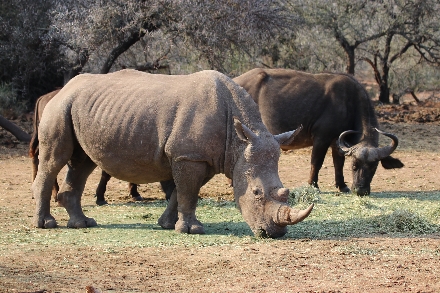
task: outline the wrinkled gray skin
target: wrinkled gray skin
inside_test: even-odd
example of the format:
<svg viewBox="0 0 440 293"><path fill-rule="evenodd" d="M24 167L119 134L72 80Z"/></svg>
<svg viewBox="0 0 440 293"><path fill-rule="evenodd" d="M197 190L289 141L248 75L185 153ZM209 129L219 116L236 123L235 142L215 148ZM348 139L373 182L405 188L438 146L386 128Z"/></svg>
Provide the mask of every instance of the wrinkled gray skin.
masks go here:
<svg viewBox="0 0 440 293"><path fill-rule="evenodd" d="M164 228L175 228L176 232L193 233L204 233L203 225L197 220L195 213L199 190L203 184L219 172L234 180L234 191L237 205L241 211L244 219L257 236L280 237L286 233L286 225L295 224L309 215L313 206L301 211L290 208L286 203L288 190L282 187L278 174L279 146L283 143L290 143L297 132L291 131L275 136L268 131L262 122L256 105L245 91L225 76L215 71L206 71L184 76L153 75L131 70L124 70L106 75L83 74L74 78L48 103L41 119L38 133L40 141L40 161L37 175L32 187L36 202L35 227L50 228L58 226L50 211L50 196L53 183L61 168L67 164L69 168L57 198L69 213L68 227L88 227L97 225L95 220L84 215L81 206L81 197L87 178L97 165L113 177L138 184L152 182L174 180L176 187L172 193L169 206L158 222Z"/></svg>
<svg viewBox="0 0 440 293"><path fill-rule="evenodd" d="M258 105L263 121L271 133L275 134L282 133L289 129L294 129L301 125L303 129L291 144L282 146L283 150L296 149L312 146L311 163L311 169L308 183L318 188L318 175L329 147L332 147L332 154L335 171L335 185L341 192L351 192L344 181L343 168L346 156L352 156L353 181L352 186L353 191L362 196L370 193L370 185L380 160L385 169L404 167L402 162L390 156L397 146L398 142L397 137L391 134L381 133L391 138L392 142L389 147L379 148L379 136L377 119L370 99L363 86L350 75L329 73L313 74L287 69L262 69L258 68L249 71L233 80L247 90ZM340 135L342 148L337 144Z"/></svg>
<svg viewBox="0 0 440 293"><path fill-rule="evenodd" d="M47 104L60 90L58 89L42 96L37 100L34 111L33 132L29 148L29 155L32 161L32 181L34 180L38 171L38 166L39 162L38 157L39 151L38 147L39 143L38 132L38 126L40 122L42 115ZM96 190L96 205L103 205L108 204L105 198L106 186L111 177L104 171L102 171L100 181ZM128 190L129 188L129 194L132 196L133 200L140 201L144 199L142 197L137 190L137 185L135 184L129 183ZM52 191L52 197L55 202L57 202L57 195L59 190L59 186L56 179ZM166 192L167 200L168 200L171 193L167 192L165 182L161 182L162 189Z"/></svg>

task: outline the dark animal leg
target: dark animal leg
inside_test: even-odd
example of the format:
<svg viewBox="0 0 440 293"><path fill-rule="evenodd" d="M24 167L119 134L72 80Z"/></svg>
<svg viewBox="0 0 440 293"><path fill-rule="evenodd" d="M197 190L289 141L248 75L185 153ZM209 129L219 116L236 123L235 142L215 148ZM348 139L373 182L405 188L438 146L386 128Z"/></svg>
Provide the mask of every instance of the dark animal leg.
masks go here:
<svg viewBox="0 0 440 293"><path fill-rule="evenodd" d="M321 168L323 164L326 153L329 146L329 144L323 144L323 143L316 140L315 140L313 145L311 157L311 169L308 184L317 188L319 188L318 183L318 175Z"/></svg>
<svg viewBox="0 0 440 293"><path fill-rule="evenodd" d="M81 198L88 177L96 167L96 166L86 154L82 150L76 152L68 165L68 170L62 187L58 195L58 199L65 208L70 217L67 226L73 228L84 228L98 225L93 218L89 218L84 215L81 205Z"/></svg>
<svg viewBox="0 0 440 293"><path fill-rule="evenodd" d="M111 176L104 171L102 171L100 181L96 190L96 195L97 199L96 200L96 204L99 205L99 206L108 204L109 203L105 200L105 196L106 188L107 184L111 177Z"/></svg>
<svg viewBox="0 0 440 293"><path fill-rule="evenodd" d="M345 156L343 156L339 153L338 148L336 145L336 141L331 145L332 149L332 156L334 165L335 173L335 182L336 188L338 188L340 192L348 193L351 192L350 188L347 186L344 180L343 169L345 161Z"/></svg>
<svg viewBox="0 0 440 293"><path fill-rule="evenodd" d="M129 183L128 187L129 189L129 193L134 201L143 201L144 199L139 193L137 189L137 187L138 185L134 183Z"/></svg>
<svg viewBox="0 0 440 293"><path fill-rule="evenodd" d="M171 196L176 186L174 180L170 180L166 181L162 181L160 182L162 190L165 192L166 196L166 200L169 201L170 201Z"/></svg>

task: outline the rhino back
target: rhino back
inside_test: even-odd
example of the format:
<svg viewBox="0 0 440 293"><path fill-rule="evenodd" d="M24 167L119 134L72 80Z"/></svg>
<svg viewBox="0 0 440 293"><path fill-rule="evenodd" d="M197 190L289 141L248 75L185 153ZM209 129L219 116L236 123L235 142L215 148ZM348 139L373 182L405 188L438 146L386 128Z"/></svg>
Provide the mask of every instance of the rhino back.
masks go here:
<svg viewBox="0 0 440 293"><path fill-rule="evenodd" d="M136 183L152 182L171 178L171 165L173 160L187 159L208 162L213 168L214 173L223 172L226 145L231 136L231 115L240 115L241 112L235 101L241 94L239 87L218 72L208 71L182 76L153 75L130 70L123 71L105 75L83 75L76 78L63 89L62 95L67 104L71 103L71 118L76 139L89 157L100 167L114 177Z"/></svg>

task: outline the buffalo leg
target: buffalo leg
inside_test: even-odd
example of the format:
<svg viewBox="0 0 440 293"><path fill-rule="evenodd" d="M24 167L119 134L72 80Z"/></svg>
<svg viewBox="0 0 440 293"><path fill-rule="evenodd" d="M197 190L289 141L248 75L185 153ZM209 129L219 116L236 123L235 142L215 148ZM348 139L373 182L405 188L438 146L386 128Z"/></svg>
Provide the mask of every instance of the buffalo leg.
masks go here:
<svg viewBox="0 0 440 293"><path fill-rule="evenodd" d="M316 140L315 140L313 145L311 157L311 169L308 184L317 188L319 188L318 183L318 175L321 168L323 164L327 150L330 145L329 144L325 144Z"/></svg>
<svg viewBox="0 0 440 293"><path fill-rule="evenodd" d="M342 192L349 193L350 189L346 184L344 180L343 169L345 161L345 156L342 156L339 152L335 142L333 142L331 148L332 146L332 156L334 165L335 173L335 182L336 188L337 188Z"/></svg>
<svg viewBox="0 0 440 293"><path fill-rule="evenodd" d="M102 171L100 181L96 190L96 195L97 199L96 200L96 204L99 205L99 206L108 204L109 203L105 200L105 196L106 188L107 184L111 177L111 176L104 171Z"/></svg>
<svg viewBox="0 0 440 293"><path fill-rule="evenodd" d="M107 187L108 182L111 178L111 175L110 175L104 171L102 171L100 181L96 190L96 204L100 206L108 204L108 203L105 199L106 185ZM143 199L142 197L137 190L137 184L131 183L128 184L129 192L133 199L137 201L142 201Z"/></svg>
<svg viewBox="0 0 440 293"><path fill-rule="evenodd" d="M87 179L92 172L97 167L86 154L81 150L71 159L65 179L58 195L58 199L65 208L69 216L69 220L67 226L73 228L84 228L98 225L93 218L89 218L84 215L81 205L81 199Z"/></svg>
<svg viewBox="0 0 440 293"><path fill-rule="evenodd" d="M131 196L133 200L138 201L142 201L144 200L142 196L139 193L137 189L137 187L138 185L134 183L129 183L128 188L129 189L129 193Z"/></svg>

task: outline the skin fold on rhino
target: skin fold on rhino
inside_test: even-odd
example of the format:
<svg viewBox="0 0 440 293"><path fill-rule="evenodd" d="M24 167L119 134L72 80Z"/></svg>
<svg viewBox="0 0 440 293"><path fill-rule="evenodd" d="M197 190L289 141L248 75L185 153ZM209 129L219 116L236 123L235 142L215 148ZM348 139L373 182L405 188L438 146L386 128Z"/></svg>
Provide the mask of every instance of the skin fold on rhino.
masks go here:
<svg viewBox="0 0 440 293"><path fill-rule="evenodd" d="M29 155L32 161L32 181L34 181L38 170L38 166L39 162L38 157L39 151L38 146L39 142L38 135L38 126L42 116L44 109L49 101L61 90L59 89L51 92L40 97L36 102L34 111L33 132L29 148ZM100 181L96 190L96 205L104 205L109 203L105 199L106 186L111 177L111 176L104 171L102 171L101 177ZM128 187L129 193L135 202L144 200L137 190L137 185L129 182ZM52 197L55 202L57 202L57 196L59 189L59 185L57 180L55 180L52 191ZM168 191L167 184L169 183L161 182L161 186L166 195L168 201L172 193Z"/></svg>
<svg viewBox="0 0 440 293"><path fill-rule="evenodd" d="M313 74L287 69L266 69L258 68L249 71L233 80L247 91L258 105L264 123L271 133L276 134L284 132L288 129L294 129L300 125L304 127L292 143L287 145L282 145L282 150L298 149L312 146L311 161L311 168L308 183L318 188L318 176L328 149L331 147L335 173L335 185L342 192L350 192L343 175L343 168L346 157L352 157L352 165L353 175L352 190L362 196L370 193L370 184L380 161L384 169L403 168L403 162L390 156L397 146L398 140L396 136L378 130L379 126L373 106L366 90L354 77L346 74L327 73ZM390 146L379 149L379 134L383 134L392 139ZM352 151L343 150L338 143L339 136L343 136L343 147Z"/></svg>
<svg viewBox="0 0 440 293"><path fill-rule="evenodd" d="M39 158L38 160L39 151L38 126L42 116L44 109L49 101L61 90L57 89L42 96L37 99L34 110L33 131L29 147L29 157L31 158L32 166L32 182L34 181L38 170ZM102 171L100 180L97 187L95 195L97 205L104 205L109 203L105 199L106 186L111 177L111 176L104 171ZM166 195L166 199L169 200L172 192L175 187L174 180L160 182L162 189ZM128 183L128 188L130 196L136 201L142 201L143 199L137 189L137 184L132 183ZM59 189L59 185L56 179L52 191L52 197L55 202L58 202L57 197Z"/></svg>
<svg viewBox="0 0 440 293"><path fill-rule="evenodd" d="M124 70L104 75L83 74L72 79L48 104L42 116L38 130L40 159L37 175L32 187L36 203L34 226L42 228L52 228L58 226L50 211L50 198L53 182L63 166L68 165L66 176L58 194L58 199L69 215L68 227L89 227L97 225L95 220L84 215L81 206L81 198L87 178L97 166L113 177L138 184L174 180L175 187L172 192L169 205L158 222L163 228L174 228L177 232L201 234L205 232L195 213L200 188L216 174L221 173L234 180L234 194L236 203L245 220L255 235L271 237L282 237L287 231L286 226L300 222L310 214L313 204L305 210L292 209L287 203L288 190L283 187L278 175L278 162L280 154L280 145L291 143L299 131L289 131L276 135L271 134L263 124L257 107L247 92L223 74L213 71L204 71L188 75L176 76L148 74L132 70Z"/></svg>

